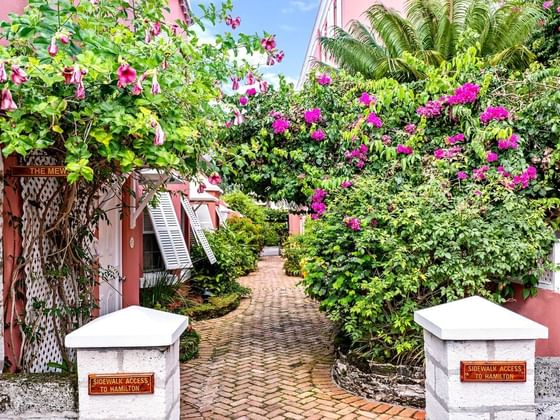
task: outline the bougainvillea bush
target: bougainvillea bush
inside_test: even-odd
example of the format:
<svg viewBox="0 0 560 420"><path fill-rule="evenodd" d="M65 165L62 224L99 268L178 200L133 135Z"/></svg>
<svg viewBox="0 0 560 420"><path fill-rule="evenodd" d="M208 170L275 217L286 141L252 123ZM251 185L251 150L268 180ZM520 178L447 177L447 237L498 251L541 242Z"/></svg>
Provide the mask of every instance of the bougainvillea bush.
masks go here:
<svg viewBox="0 0 560 420"><path fill-rule="evenodd" d="M558 71L535 65L526 73L512 73L500 68L487 68L476 56L473 48L438 67L431 67L405 56L412 65L419 66L428 78L407 84L391 80L366 81L339 74L314 74L300 93L282 89L279 96L290 100L278 102L270 95L261 95L248 103L244 122L224 130L231 156L228 163L237 180L260 194L284 198L306 206L313 220L305 233L304 282L310 295L315 297L356 351L376 360L413 363L420 362L421 336L412 319L413 310L478 293L499 302L510 293L513 281L526 285L525 296L532 295L554 238L551 222L556 219L558 179Z"/></svg>
<svg viewBox="0 0 560 420"><path fill-rule="evenodd" d="M340 327L343 334L351 340L353 349L368 358L383 361L417 364L422 362L422 330L413 320L413 311L471 295L481 295L496 301L501 301L501 293L513 282L534 284L539 274L538 263L549 254L554 237L551 228L545 223L542 209L497 182L476 186L456 180L451 181L428 170L420 183L400 183L393 172L384 177L362 176L352 187L333 193L328 202L329 209L321 219L307 225L306 244L305 286L308 293L319 300L322 308Z"/></svg>

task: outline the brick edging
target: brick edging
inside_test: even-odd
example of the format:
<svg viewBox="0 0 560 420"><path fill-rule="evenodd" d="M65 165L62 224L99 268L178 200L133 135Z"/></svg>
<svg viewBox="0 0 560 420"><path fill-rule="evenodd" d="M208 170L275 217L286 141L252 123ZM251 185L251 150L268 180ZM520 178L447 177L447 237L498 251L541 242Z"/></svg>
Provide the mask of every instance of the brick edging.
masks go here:
<svg viewBox="0 0 560 420"><path fill-rule="evenodd" d="M413 408L405 407L369 400L349 392L337 386L332 377L332 372L331 374L333 359L328 359L319 361L313 366L311 374L313 384L319 391L330 396L333 399L349 404L358 408L364 412L371 413L376 415L381 414L388 416L384 418L425 420L425 411Z"/></svg>

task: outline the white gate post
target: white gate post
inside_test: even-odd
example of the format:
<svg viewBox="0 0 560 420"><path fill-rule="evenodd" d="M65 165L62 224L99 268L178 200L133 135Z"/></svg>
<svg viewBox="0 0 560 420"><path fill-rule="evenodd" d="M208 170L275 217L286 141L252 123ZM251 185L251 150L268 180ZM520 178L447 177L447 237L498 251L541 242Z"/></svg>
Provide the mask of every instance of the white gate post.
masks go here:
<svg viewBox="0 0 560 420"><path fill-rule="evenodd" d="M79 404L80 419L117 419L152 420L179 419L180 399L179 338L188 325L187 317L137 306L131 306L96 319L66 336L65 344L68 348L77 348Z"/></svg>
<svg viewBox="0 0 560 420"><path fill-rule="evenodd" d="M534 373L535 339L548 337L548 328L480 297L471 297L415 312L414 321L424 328L424 346L426 362L426 418L432 420L535 420Z"/></svg>

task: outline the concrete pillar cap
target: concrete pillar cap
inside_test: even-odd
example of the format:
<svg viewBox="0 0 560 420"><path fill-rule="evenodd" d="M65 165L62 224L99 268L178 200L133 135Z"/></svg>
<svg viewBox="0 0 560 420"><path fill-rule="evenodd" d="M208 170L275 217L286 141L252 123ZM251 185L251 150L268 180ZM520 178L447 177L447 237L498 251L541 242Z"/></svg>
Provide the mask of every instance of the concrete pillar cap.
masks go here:
<svg viewBox="0 0 560 420"><path fill-rule="evenodd" d="M414 321L441 340L521 340L526 339L531 340L548 338L548 328L544 326L478 296L474 296L425 309L419 310L414 313Z"/></svg>
<svg viewBox="0 0 560 420"><path fill-rule="evenodd" d="M124 309L99 317L69 334L65 338L65 345L69 348L117 348L140 347L156 347L169 346L175 343L189 324L188 317L138 306L131 306Z"/></svg>

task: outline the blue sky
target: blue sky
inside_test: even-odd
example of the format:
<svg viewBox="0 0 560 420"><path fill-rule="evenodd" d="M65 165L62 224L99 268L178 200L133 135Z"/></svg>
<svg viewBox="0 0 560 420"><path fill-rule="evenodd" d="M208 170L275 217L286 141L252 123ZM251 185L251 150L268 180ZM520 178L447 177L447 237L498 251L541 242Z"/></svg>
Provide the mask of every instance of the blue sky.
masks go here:
<svg viewBox="0 0 560 420"><path fill-rule="evenodd" d="M285 57L282 63L274 66L260 69L264 74L269 73L267 79L274 79L273 74L283 74L290 80L294 82L298 79L305 57L308 44L318 8L319 0L233 0L234 8L232 17L241 16L241 26L235 30L249 34L266 31L276 35L278 49L285 50ZM197 3L210 3L210 0L190 0L194 13L200 13ZM223 25L216 30L228 30L227 26ZM218 4L219 0L211 2Z"/></svg>

